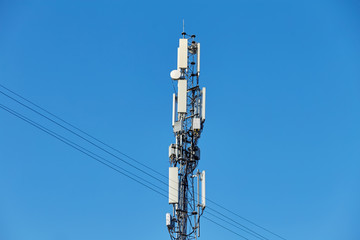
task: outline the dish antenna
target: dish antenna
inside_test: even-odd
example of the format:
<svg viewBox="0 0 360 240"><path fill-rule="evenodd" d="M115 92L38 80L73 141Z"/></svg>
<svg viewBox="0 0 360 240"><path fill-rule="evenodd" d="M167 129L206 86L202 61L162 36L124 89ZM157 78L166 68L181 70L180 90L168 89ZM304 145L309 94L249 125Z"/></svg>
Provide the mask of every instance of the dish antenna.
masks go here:
<svg viewBox="0 0 360 240"><path fill-rule="evenodd" d="M181 72L178 70L173 70L172 72L171 70L170 76L173 80L177 80L180 79L181 75Z"/></svg>

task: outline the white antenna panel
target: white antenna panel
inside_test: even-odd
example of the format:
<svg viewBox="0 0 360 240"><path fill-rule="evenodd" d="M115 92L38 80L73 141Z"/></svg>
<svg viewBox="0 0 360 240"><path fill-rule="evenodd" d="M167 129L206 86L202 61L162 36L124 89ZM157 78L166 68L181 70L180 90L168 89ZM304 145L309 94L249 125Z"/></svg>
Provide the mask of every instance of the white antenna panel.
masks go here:
<svg viewBox="0 0 360 240"><path fill-rule="evenodd" d="M201 123L200 118L194 117L193 119L192 126L192 130L200 130L201 128Z"/></svg>
<svg viewBox="0 0 360 240"><path fill-rule="evenodd" d="M174 124L176 120L176 108L175 110L176 106L176 96L174 92L173 94L173 99L172 114L172 125L174 128Z"/></svg>
<svg viewBox="0 0 360 240"><path fill-rule="evenodd" d="M199 77L200 71L200 43L197 43L197 71Z"/></svg>
<svg viewBox="0 0 360 240"><path fill-rule="evenodd" d="M170 213L166 213L166 225L167 227L171 227L171 217Z"/></svg>
<svg viewBox="0 0 360 240"><path fill-rule="evenodd" d="M178 80L178 113L186 113L187 111L186 107L187 105L187 80Z"/></svg>
<svg viewBox="0 0 360 240"><path fill-rule="evenodd" d="M169 204L177 204L178 202L178 168L176 167L169 167Z"/></svg>
<svg viewBox="0 0 360 240"><path fill-rule="evenodd" d="M178 57L178 69L182 68L185 69L187 68L188 62L188 40L186 39L179 39Z"/></svg>
<svg viewBox="0 0 360 240"><path fill-rule="evenodd" d="M202 98L201 113L201 118L203 122L205 119L206 114L205 110L206 106L206 89L207 88L203 87L202 92Z"/></svg>
<svg viewBox="0 0 360 240"><path fill-rule="evenodd" d="M201 202L202 208L205 208L206 204L206 198L205 193L206 195L205 186L205 170L203 170L201 174Z"/></svg>

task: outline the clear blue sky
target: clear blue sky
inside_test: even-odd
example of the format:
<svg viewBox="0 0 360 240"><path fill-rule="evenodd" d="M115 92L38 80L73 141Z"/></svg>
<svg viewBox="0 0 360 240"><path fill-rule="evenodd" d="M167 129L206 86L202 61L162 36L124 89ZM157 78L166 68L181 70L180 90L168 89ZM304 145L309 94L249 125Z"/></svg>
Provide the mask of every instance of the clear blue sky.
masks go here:
<svg viewBox="0 0 360 240"><path fill-rule="evenodd" d="M202 157L199 167L207 172L207 197L291 240L315 239L320 240L360 240L360 3L354 0L334 1L64 1L0 1L0 83L6 86L140 161L167 175L168 166L167 149L173 138L171 123L172 88L169 72L176 67L176 51L184 18L186 32L196 35L202 47L202 65L201 85L207 87L207 119L200 143ZM149 239L169 239L165 224L165 213L171 210L166 199L78 152L0 109L0 239L8 240ZM203 219L201 240L240 238ZM64 134L70 135L1 95L0 102Z"/></svg>

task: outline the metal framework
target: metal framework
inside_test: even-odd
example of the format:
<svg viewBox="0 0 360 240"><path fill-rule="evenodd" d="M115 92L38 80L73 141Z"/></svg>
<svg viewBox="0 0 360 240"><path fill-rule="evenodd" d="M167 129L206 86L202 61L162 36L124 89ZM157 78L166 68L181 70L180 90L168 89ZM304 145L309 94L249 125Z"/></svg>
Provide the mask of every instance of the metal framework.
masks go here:
<svg viewBox="0 0 360 240"><path fill-rule="evenodd" d="M173 127L175 138L175 144L171 144L169 148L169 159L170 163L169 176L169 204L172 204L173 210L172 214L167 213L166 220L166 224L172 239L177 240L197 239L200 235L200 218L205 208L205 172L196 171L200 158L200 150L198 146L198 141L202 132L205 120L205 96L206 92L205 88L201 89L199 85L200 67L200 44L195 41L195 35L188 35L183 31L183 38L179 40L178 57L178 69L171 72L171 76L173 80L178 82L177 87L177 92L173 96Z"/></svg>

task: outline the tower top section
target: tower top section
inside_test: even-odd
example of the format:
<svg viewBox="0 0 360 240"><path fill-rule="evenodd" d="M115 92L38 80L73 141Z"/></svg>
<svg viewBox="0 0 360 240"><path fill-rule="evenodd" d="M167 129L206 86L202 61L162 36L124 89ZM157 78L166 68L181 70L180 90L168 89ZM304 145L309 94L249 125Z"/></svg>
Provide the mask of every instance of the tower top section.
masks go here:
<svg viewBox="0 0 360 240"><path fill-rule="evenodd" d="M200 149L198 145L198 141L203 130L205 119L205 104L206 88L201 89L199 84L200 68L200 44L195 39L196 35L187 35L183 29L182 36L179 40L179 46L177 49L177 68L170 73L171 79L177 83L177 88L173 96L172 123L173 131L175 138L175 143L169 145L169 204L173 204L173 212L166 215L166 223L172 240L190 240L199 238L200 228L200 218L205 208L205 171L196 170L200 160Z"/></svg>

